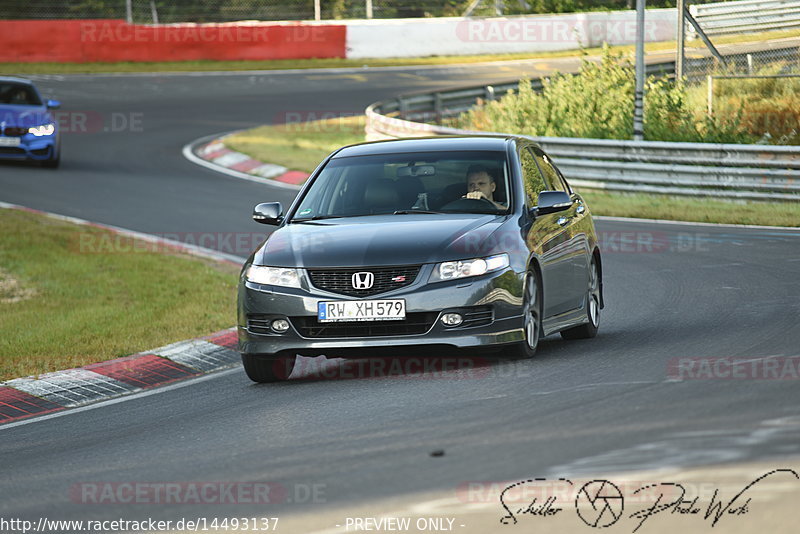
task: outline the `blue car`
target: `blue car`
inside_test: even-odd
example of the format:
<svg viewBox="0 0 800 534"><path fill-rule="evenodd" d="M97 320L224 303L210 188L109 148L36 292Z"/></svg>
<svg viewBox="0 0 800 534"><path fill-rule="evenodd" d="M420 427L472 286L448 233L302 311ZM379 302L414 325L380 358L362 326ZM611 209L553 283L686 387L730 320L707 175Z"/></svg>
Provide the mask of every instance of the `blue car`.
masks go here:
<svg viewBox="0 0 800 534"><path fill-rule="evenodd" d="M40 162L44 167L57 168L60 161L60 140L58 123L49 110L60 108L60 102L53 100L44 101L36 88L31 81L19 78L7 77L0 77L0 160L15 160Z"/></svg>

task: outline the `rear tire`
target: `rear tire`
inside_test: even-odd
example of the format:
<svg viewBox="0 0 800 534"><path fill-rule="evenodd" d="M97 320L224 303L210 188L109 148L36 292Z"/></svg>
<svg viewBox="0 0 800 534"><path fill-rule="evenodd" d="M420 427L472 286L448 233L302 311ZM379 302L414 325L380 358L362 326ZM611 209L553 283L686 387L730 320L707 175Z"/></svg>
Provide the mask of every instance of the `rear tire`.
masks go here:
<svg viewBox="0 0 800 534"><path fill-rule="evenodd" d="M525 339L517 344L512 345L507 353L508 357L512 359L527 359L531 358L535 355L541 333L541 301L538 278L535 272L529 272L526 277L524 290L523 311L523 330Z"/></svg>
<svg viewBox="0 0 800 534"><path fill-rule="evenodd" d="M588 322L579 326L568 329L561 332L562 338L570 340L575 339L586 339L595 337L599 329L600 309L600 284L599 271L597 267L596 260L592 258L590 266L590 279L587 297L586 313Z"/></svg>
<svg viewBox="0 0 800 534"><path fill-rule="evenodd" d="M291 373L295 365L295 356L254 354L242 353L241 355L244 369L248 377L253 381L259 383L267 383L283 381L287 380Z"/></svg>

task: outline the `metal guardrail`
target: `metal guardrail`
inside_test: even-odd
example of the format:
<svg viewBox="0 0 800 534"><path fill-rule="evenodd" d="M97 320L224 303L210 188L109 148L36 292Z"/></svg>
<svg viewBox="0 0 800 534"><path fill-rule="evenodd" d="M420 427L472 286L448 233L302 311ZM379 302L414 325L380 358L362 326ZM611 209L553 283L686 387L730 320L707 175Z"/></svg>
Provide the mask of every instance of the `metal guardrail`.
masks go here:
<svg viewBox="0 0 800 534"><path fill-rule="evenodd" d="M386 100L380 104L381 114L396 114L410 120L426 122L430 121L439 122L444 118L455 116L473 107L478 99L490 101L499 99L511 90L517 90L520 81L516 80L510 82L430 92L401 95L394 99ZM674 76L674 62L666 62L646 65L646 75L661 75ZM531 86L534 91L541 91L542 83L540 79L531 79Z"/></svg>
<svg viewBox="0 0 800 534"><path fill-rule="evenodd" d="M701 26L707 35L720 35L800 28L800 1L784 0L745 0L741 1L704 4L692 4L689 9L691 13Z"/></svg>
<svg viewBox="0 0 800 534"><path fill-rule="evenodd" d="M800 146L785 146L609 140L577 138L530 137L548 152L573 185L584 188L694 196L709 196L749 200L800 201ZM491 133L457 129L421 121L433 121L462 112L474 105L477 98L487 99L498 98L517 86L517 82L403 96L370 105L366 111L366 136L368 140L405 137L443 135L486 134ZM665 69L668 65L661 64L649 67ZM541 87L540 80L533 80L534 87Z"/></svg>

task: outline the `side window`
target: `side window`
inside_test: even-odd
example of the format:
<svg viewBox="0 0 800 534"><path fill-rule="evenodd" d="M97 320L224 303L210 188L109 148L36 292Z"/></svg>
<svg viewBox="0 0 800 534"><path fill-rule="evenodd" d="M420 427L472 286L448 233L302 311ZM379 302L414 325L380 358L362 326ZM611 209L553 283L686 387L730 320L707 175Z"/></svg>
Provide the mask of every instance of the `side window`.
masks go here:
<svg viewBox="0 0 800 534"><path fill-rule="evenodd" d="M538 202L538 196L540 192L546 189L544 183L542 175L531 152L526 146L520 150L519 155L526 194L529 206L535 206Z"/></svg>
<svg viewBox="0 0 800 534"><path fill-rule="evenodd" d="M545 181L549 190L557 191L561 191L569 193L557 170L554 167L550 161L549 157L539 150L534 148L534 153L536 157L536 161L539 165L545 177Z"/></svg>

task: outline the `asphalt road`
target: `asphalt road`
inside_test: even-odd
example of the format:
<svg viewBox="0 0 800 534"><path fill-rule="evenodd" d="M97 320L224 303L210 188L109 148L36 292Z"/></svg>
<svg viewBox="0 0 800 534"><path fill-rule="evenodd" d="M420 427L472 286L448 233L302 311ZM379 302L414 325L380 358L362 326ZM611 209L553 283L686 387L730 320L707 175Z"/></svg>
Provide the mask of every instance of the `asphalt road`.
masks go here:
<svg viewBox="0 0 800 534"><path fill-rule="evenodd" d="M496 481L756 460L781 464L800 453L800 390L797 379L800 338L800 231L606 221L598 222L605 265L606 306L597 339L567 342L556 336L544 340L534 361L488 362L469 373L453 371L427 378L295 380L275 385L254 385L238 370L10 428L0 428L0 517L83 519L282 516L282 532L292 532L291 516L415 494L453 491L466 481ZM369 102L405 91L512 78L536 66L415 69L324 74L306 73L188 76L40 77L43 92L63 100L65 112L84 111L96 132L65 135L63 168L54 171L18 165L0 165L0 200L152 233L251 233L263 231L248 218L256 201L289 201L293 193L220 175L183 160L180 147L201 136L279 120L287 112L359 112ZM273 484L273 502L227 505L165 504L89 503L94 491L123 483L199 483L214 481ZM687 358L747 359L754 363L732 367Z"/></svg>

